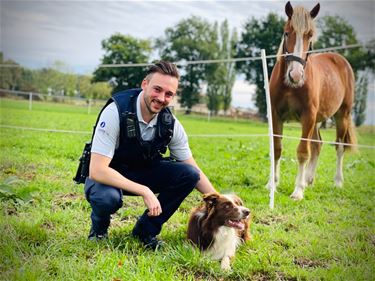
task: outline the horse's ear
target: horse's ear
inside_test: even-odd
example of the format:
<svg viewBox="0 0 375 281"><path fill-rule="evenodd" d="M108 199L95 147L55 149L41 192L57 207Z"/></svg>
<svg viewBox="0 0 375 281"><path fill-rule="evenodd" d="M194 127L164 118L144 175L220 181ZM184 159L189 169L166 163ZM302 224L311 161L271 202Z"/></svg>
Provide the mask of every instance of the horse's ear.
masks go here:
<svg viewBox="0 0 375 281"><path fill-rule="evenodd" d="M318 3L310 12L310 14L313 19L318 15L320 8L320 4Z"/></svg>
<svg viewBox="0 0 375 281"><path fill-rule="evenodd" d="M285 12L289 19L291 19L291 18L293 14L293 8L290 2L291 1L288 1L285 7Z"/></svg>

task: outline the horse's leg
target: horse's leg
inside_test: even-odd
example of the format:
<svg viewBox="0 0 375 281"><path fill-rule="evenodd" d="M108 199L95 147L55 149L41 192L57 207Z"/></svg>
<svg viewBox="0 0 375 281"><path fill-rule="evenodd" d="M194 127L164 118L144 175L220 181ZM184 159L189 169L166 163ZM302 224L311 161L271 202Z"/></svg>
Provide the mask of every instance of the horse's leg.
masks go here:
<svg viewBox="0 0 375 281"><path fill-rule="evenodd" d="M342 187L344 181L343 172L343 166L344 150L344 145L340 144L336 146L336 154L337 158L336 165L336 173L334 178L335 186L338 187ZM336 127L336 142L341 143L345 141L345 135L347 134L348 130L349 124L346 117L344 117L342 112L338 112L334 117L335 117Z"/></svg>
<svg viewBox="0 0 375 281"><path fill-rule="evenodd" d="M282 139L283 138L274 136L273 138L274 144L274 155L275 165L274 169L275 181L275 188L279 185L280 181L280 161L282 149ZM276 135L282 135L283 129L283 123L281 119L280 119L275 111L273 111L272 114L273 130L273 134ZM271 187L271 181L272 179L270 177L267 187L270 191Z"/></svg>
<svg viewBox="0 0 375 281"><path fill-rule="evenodd" d="M316 168L322 144L321 142L316 142L314 141L310 143L311 152L310 153L310 158L307 166L306 175L306 179L307 185L311 185L313 183L315 176ZM312 139L321 141L321 137L318 125L316 124L313 132Z"/></svg>
<svg viewBox="0 0 375 281"><path fill-rule="evenodd" d="M305 176L306 170L306 163L309 159L310 141L305 140L301 140L299 144L297 149L298 167L298 172L295 184L295 188L293 192L290 197L295 200L299 200L303 199L303 195L306 184L306 180ZM315 113L310 112L306 112L301 116L302 132L302 138L307 139L311 139L315 126Z"/></svg>

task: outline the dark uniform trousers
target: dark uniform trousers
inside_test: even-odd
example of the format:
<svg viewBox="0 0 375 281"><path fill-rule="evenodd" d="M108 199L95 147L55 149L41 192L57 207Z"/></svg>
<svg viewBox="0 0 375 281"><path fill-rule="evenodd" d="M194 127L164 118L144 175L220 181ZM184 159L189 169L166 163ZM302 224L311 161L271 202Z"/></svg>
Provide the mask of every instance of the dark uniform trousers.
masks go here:
<svg viewBox="0 0 375 281"><path fill-rule="evenodd" d="M198 169L186 163L162 159L156 161L146 169L128 169L121 172L125 177L133 181L146 186L152 190L157 196L162 208L162 213L156 217L151 217L147 215L147 209L140 218L138 223L141 228L142 234L147 235L155 236L159 234L163 225L174 213L178 208L182 202L190 193L193 190L200 178ZM85 184L85 195L92 208L91 217L93 230L98 234L105 234L110 224L111 214L114 214L123 204L123 195L135 195L117 188L99 183L91 179L87 178Z"/></svg>

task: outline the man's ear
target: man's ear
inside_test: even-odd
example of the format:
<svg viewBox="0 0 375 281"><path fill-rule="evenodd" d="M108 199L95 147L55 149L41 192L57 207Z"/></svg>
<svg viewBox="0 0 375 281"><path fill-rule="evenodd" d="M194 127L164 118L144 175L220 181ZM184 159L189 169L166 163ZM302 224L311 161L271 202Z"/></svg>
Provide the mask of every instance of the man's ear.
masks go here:
<svg viewBox="0 0 375 281"><path fill-rule="evenodd" d="M148 84L148 80L147 79L143 79L142 84L141 82L141 86L142 90L146 90L144 89L146 88Z"/></svg>
<svg viewBox="0 0 375 281"><path fill-rule="evenodd" d="M218 198L219 198L219 194L217 193L208 193L203 195L203 199L207 206L210 207L215 206Z"/></svg>

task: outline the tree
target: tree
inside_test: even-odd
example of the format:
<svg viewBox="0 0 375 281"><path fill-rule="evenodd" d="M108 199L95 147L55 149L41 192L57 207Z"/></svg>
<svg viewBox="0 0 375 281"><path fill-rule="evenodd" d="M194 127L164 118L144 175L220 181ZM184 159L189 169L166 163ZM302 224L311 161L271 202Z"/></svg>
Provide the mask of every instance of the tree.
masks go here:
<svg viewBox="0 0 375 281"><path fill-rule="evenodd" d="M317 49L350 45L359 43L356 36L354 29L348 22L339 16L324 16L318 20L319 35L318 40L315 45ZM367 69L365 68L370 68L374 69L375 60L373 56L371 59L370 51L363 48L357 47L359 48L344 49L336 51L343 55L348 60L352 67L356 77L358 76L358 72Z"/></svg>
<svg viewBox="0 0 375 281"><path fill-rule="evenodd" d="M365 120L365 112L367 103L368 83L368 77L367 73L363 73L356 82L356 91L355 100L353 108L353 114L354 122L356 126L359 126L363 124Z"/></svg>
<svg viewBox="0 0 375 281"><path fill-rule="evenodd" d="M207 87L206 100L207 107L211 114L216 115L220 109L221 101L221 94L223 85L223 81L220 79L224 74L224 69L221 64L213 63L215 64L210 64L206 66L206 72L205 79L207 83ZM214 41L212 42L215 46L211 53L212 59L220 59L222 55L221 44L220 39L220 33L218 29L218 25L216 21L213 27L212 39Z"/></svg>
<svg viewBox="0 0 375 281"><path fill-rule="evenodd" d="M31 70L26 68L22 68L21 71L21 78L18 85L19 90L23 91L32 92L38 92L38 89L35 83L35 70Z"/></svg>
<svg viewBox="0 0 375 281"><path fill-rule="evenodd" d="M285 20L274 13L270 13L267 17L260 19L250 18L245 24L238 47L237 57L260 57L261 53L261 49L265 49L268 55L276 54L281 41ZM261 60L247 60L249 61L237 63L237 66L240 71L245 74L247 81L256 85L255 102L259 115L265 119L267 114L266 97L264 91L264 82L262 64ZM267 62L268 72L270 74L276 59L268 59Z"/></svg>
<svg viewBox="0 0 375 281"><path fill-rule="evenodd" d="M235 80L236 72L234 63L225 62L227 63L223 63L213 64L208 70L206 79L208 84L207 93L207 107L213 114L217 114L218 110L222 107L225 113L229 109L232 99L232 90ZM214 37L217 41L217 50L214 54L216 59L228 59L234 57L236 53L237 34L235 28L230 34L228 22L226 19L220 26L220 30L215 23L215 29L218 34Z"/></svg>
<svg viewBox="0 0 375 281"><path fill-rule="evenodd" d="M224 85L223 94L222 92L223 109L225 114L230 107L232 100L232 91L236 78L236 72L235 65L233 62L224 64L225 70L225 75L223 80L226 81ZM235 57L236 53L236 47L238 39L236 29L233 30L230 38L230 36L228 28L227 21L225 21L222 26L223 48L223 57L227 59Z"/></svg>
<svg viewBox="0 0 375 281"><path fill-rule="evenodd" d="M183 63L187 61L196 61L209 59L213 58L213 52L215 52L215 34L213 26L208 22L198 17L194 16L190 18L182 20L174 27L165 29L165 38L161 38L157 40L156 45L160 52L160 56L166 60ZM202 82L206 80L206 71L209 66L208 64L188 64L181 69L179 100L182 106L186 108L186 113L190 113L192 107L199 102Z"/></svg>
<svg viewBox="0 0 375 281"><path fill-rule="evenodd" d="M21 66L14 61L12 60L4 60L3 54L4 53L0 52L0 64L5 65L2 67L0 67L0 87L1 89L14 90L20 90L19 86L22 75L22 70Z"/></svg>
<svg viewBox="0 0 375 281"><path fill-rule="evenodd" d="M102 41L102 47L105 53L102 59L102 64L116 64L143 63L148 62L152 50L150 41L137 39L131 36L116 33L109 38ZM113 93L124 89L140 87L142 81L146 70L144 67L98 67L94 72L92 82L107 82L112 79L116 83L112 83L113 89Z"/></svg>

